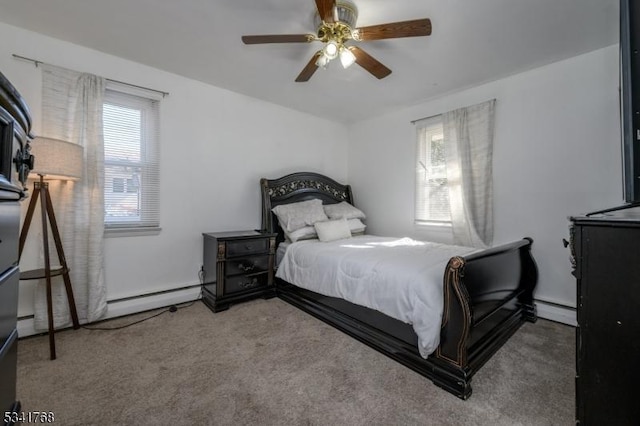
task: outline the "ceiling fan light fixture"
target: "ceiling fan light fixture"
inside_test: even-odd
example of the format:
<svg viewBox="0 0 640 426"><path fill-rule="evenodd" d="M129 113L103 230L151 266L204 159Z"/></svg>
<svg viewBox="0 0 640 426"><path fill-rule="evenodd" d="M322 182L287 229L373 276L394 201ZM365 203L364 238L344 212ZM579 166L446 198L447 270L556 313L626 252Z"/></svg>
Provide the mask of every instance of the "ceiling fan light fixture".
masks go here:
<svg viewBox="0 0 640 426"><path fill-rule="evenodd" d="M330 60L322 51L315 63L317 65L316 66L326 69L327 66Z"/></svg>
<svg viewBox="0 0 640 426"><path fill-rule="evenodd" d="M325 56L330 60L335 59L338 55L339 51L339 47L337 42L333 40L330 40L325 46L323 50L324 56Z"/></svg>
<svg viewBox="0 0 640 426"><path fill-rule="evenodd" d="M356 60L356 58L354 54L347 48L343 46L340 50L339 53L340 60L343 67L345 69L351 66Z"/></svg>

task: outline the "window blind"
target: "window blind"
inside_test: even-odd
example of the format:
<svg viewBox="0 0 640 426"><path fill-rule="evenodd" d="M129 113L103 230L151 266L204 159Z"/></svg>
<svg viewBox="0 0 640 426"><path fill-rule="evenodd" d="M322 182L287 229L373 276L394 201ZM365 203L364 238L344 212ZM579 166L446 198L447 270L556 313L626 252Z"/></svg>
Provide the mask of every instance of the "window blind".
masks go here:
<svg viewBox="0 0 640 426"><path fill-rule="evenodd" d="M159 100L149 97L140 96L140 93L132 94L115 85L107 85L103 107L104 152L105 174L104 196L105 200L105 228L110 229L155 228L160 227L159 196Z"/></svg>
<svg viewBox="0 0 640 426"><path fill-rule="evenodd" d="M449 192L447 183L446 162L444 149L442 116L440 115L416 122L416 155L415 222L419 224L450 224L450 215Z"/></svg>

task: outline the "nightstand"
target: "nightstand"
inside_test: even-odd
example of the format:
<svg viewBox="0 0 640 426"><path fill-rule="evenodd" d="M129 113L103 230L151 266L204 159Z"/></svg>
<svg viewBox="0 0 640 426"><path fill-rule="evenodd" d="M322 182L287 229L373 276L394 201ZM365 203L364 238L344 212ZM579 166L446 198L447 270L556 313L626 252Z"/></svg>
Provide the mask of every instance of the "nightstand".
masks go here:
<svg viewBox="0 0 640 426"><path fill-rule="evenodd" d="M259 297L270 298L275 296L274 277L274 265L276 234L253 231L232 231L230 232L215 232L203 234L203 266L204 270L203 289L203 302L214 312L225 310L232 304Z"/></svg>

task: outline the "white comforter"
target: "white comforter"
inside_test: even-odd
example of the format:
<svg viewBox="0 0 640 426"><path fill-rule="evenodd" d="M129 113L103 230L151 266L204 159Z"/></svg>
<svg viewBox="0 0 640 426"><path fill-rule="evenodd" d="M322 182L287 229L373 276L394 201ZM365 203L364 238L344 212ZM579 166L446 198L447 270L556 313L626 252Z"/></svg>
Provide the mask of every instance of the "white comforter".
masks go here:
<svg viewBox="0 0 640 426"><path fill-rule="evenodd" d="M463 255L477 250L473 248L418 241L407 238L400 239L367 235L330 242L320 242L316 240L301 241L291 244L287 249L275 276L295 285L324 295L341 298L356 304L377 310L391 317L412 325L418 337L418 348L421 355L425 358L435 350L439 343L441 320L443 309L443 277L446 264L452 256Z"/></svg>

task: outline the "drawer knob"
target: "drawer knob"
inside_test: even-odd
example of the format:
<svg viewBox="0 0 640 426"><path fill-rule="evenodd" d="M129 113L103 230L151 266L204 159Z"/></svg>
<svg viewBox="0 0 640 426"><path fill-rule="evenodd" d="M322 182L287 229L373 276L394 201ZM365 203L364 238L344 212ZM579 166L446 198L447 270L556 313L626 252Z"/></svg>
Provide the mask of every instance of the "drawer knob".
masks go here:
<svg viewBox="0 0 640 426"><path fill-rule="evenodd" d="M249 281L245 282L242 282L241 285L244 288L250 288L255 287L258 285L258 281L257 278L254 278Z"/></svg>
<svg viewBox="0 0 640 426"><path fill-rule="evenodd" d="M245 272L249 272L254 270L255 268L255 264L250 263L246 264L242 263L239 263L238 268Z"/></svg>

